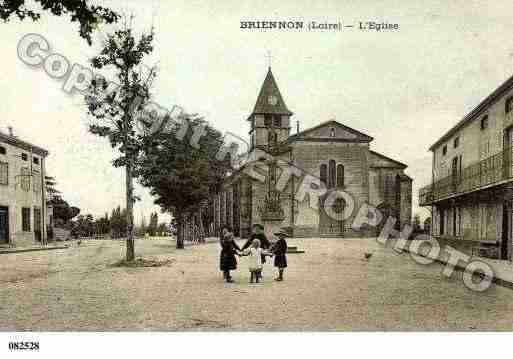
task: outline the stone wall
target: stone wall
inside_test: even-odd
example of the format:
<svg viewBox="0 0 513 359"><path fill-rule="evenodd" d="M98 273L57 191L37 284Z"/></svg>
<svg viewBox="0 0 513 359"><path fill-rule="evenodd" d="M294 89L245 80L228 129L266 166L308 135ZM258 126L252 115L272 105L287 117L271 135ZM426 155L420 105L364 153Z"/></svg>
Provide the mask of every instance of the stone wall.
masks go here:
<svg viewBox="0 0 513 359"><path fill-rule="evenodd" d="M295 165L310 175L320 179L320 165L325 164L329 166L328 162L333 159L337 165L342 164L344 167L344 186L336 189L349 193L354 200L355 208L359 208L363 203L369 201L369 179L368 156L368 144L362 143L320 142L298 141L293 144L293 156ZM319 235L319 207L311 202L318 200L313 195L312 198L305 197L298 205L297 221L295 224L295 234L303 236ZM298 181L296 193L302 182ZM350 223L353 218L349 218L345 223ZM347 225L345 230L351 230Z"/></svg>

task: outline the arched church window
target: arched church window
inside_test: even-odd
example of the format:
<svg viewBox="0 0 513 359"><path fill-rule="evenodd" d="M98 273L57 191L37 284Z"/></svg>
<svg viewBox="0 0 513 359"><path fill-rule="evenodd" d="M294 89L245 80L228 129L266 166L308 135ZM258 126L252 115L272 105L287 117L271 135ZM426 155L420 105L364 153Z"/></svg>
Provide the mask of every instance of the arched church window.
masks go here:
<svg viewBox="0 0 513 359"><path fill-rule="evenodd" d="M343 187L344 185L344 175L345 175L344 171L344 167L342 164L338 164L337 166L336 175L336 186L339 187Z"/></svg>
<svg viewBox="0 0 513 359"><path fill-rule="evenodd" d="M328 188L333 188L335 187L336 175L336 164L334 160L329 160L329 164L328 183Z"/></svg>
<svg viewBox="0 0 513 359"><path fill-rule="evenodd" d="M269 131L268 134L268 144L272 144L276 143L277 139L277 134L271 131Z"/></svg>
<svg viewBox="0 0 513 359"><path fill-rule="evenodd" d="M335 128L331 127L333 128L330 128L330 137L335 137Z"/></svg>
<svg viewBox="0 0 513 359"><path fill-rule="evenodd" d="M320 167L320 179L322 183L326 186L327 186L327 165L325 164L321 164Z"/></svg>

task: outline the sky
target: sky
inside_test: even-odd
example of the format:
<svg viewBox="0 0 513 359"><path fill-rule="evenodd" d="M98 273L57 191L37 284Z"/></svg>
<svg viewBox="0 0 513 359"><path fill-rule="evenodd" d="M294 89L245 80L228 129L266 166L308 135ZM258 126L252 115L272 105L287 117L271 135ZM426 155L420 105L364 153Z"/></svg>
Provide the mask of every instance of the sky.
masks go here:
<svg viewBox="0 0 513 359"><path fill-rule="evenodd" d="M248 138L249 125L245 120L252 110L268 67L267 51L271 52L273 73L287 105L302 129L333 119L374 137L370 148L409 165L406 173L413 178L413 212L425 217L430 213L426 209L418 207L418 189L429 183L431 178L431 154L427 148L513 73L512 1L338 1L190 1L95 1L125 14L135 14L134 25L138 30L156 29L155 50L145 63L150 66L157 65L159 71L153 90L156 102L171 109L175 105L203 115L218 129ZM102 39L111 28L103 26L95 35L92 47L78 35L78 26L67 18L44 14L40 22L14 20L0 24L1 71L0 77L0 130L12 125L16 136L50 150L46 172L57 179L59 189L68 202L97 217L124 203L124 171L112 167L111 162L117 155L107 141L88 133L88 119L81 95L68 95L62 89L63 81L50 78L42 68L30 68L17 57L17 44L26 33L37 33L47 39L53 52L64 55L70 62L87 66L91 57L98 53ZM274 20L330 22L356 26L338 31L256 30L240 29L240 21L270 21ZM158 210L146 189L136 185L136 193L143 199L135 205L136 224L144 214L147 221L151 211ZM357 28L359 21L398 23L399 29L394 31L362 31Z"/></svg>

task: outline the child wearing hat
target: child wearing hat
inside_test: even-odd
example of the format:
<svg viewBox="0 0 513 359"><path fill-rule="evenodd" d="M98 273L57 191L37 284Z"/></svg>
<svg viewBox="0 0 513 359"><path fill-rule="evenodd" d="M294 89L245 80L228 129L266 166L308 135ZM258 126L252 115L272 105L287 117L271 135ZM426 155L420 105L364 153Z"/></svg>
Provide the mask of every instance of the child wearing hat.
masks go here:
<svg viewBox="0 0 513 359"><path fill-rule="evenodd" d="M274 260L274 264L278 269L279 274L275 281L283 281L283 275L284 271L287 266L287 260L286 256L287 248L288 247L285 238L290 237L283 229L278 232L273 234L278 237L278 241L273 245L272 250L274 254L275 259Z"/></svg>

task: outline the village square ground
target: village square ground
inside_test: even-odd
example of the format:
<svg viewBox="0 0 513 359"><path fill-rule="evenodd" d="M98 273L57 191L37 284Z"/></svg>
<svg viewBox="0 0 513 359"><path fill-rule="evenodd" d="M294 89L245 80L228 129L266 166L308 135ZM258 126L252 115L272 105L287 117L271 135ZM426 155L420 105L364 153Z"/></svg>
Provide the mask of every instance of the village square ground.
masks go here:
<svg viewBox="0 0 513 359"><path fill-rule="evenodd" d="M483 293L472 292L463 285L460 273L446 279L441 273L442 267L437 264L426 266L417 264L406 254L398 254L371 239L297 239L289 241L289 245L297 245L307 253L289 255L289 265L284 282L273 282L271 273L275 269L268 263L264 270L264 284L253 285L247 284L248 274L244 257L240 262L232 284L223 283L218 267L219 244L213 243L187 247L181 251L174 249L175 243L169 240L136 240L137 254L151 259L170 260L170 264L159 267L131 268L111 266L124 255L124 244L118 241L85 241L68 249L0 255L0 331L21 330L49 331L56 330L338 330L513 330L513 290L494 285ZM374 253L368 262L364 258L364 252Z"/></svg>

